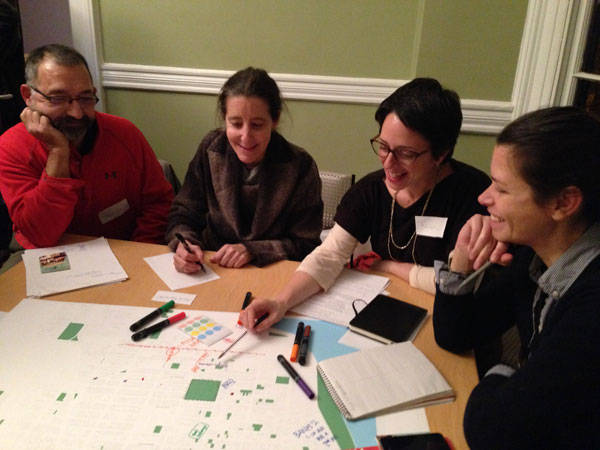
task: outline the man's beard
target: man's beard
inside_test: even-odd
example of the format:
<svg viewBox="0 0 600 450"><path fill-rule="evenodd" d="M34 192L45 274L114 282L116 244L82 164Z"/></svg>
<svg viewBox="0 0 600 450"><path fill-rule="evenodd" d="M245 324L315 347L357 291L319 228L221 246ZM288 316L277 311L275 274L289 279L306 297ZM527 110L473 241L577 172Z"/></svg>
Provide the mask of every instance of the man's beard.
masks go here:
<svg viewBox="0 0 600 450"><path fill-rule="evenodd" d="M75 142L83 138L88 130L93 125L93 120L85 114L81 119L74 119L70 117L63 117L52 121L52 125L62 133L63 133L69 142Z"/></svg>

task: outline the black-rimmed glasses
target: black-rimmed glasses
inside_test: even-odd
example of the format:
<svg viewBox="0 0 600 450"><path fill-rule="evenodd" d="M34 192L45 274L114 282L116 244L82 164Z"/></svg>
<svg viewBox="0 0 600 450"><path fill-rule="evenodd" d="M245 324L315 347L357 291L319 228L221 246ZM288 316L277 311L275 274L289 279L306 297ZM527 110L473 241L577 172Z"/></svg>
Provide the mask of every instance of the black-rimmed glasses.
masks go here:
<svg viewBox="0 0 600 450"><path fill-rule="evenodd" d="M99 100L98 96L92 95L87 95L81 96L77 98L73 98L66 96L49 96L40 91L34 87L30 86L31 89L41 95L53 106L64 106L68 104L70 105L73 101L77 101L81 108L90 108L96 105Z"/></svg>
<svg viewBox="0 0 600 450"><path fill-rule="evenodd" d="M384 142L380 140L378 136L370 139L371 147L376 155L383 160L391 153L394 159L401 164L408 165L412 164L415 160L429 151L428 149L420 152L415 151L408 148L400 146L392 149Z"/></svg>

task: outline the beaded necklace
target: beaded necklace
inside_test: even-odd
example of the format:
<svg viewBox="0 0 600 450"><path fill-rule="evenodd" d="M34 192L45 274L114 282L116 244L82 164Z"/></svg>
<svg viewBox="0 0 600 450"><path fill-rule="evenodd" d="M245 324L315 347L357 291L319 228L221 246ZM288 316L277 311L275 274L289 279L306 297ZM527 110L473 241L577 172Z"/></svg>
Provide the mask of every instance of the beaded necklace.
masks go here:
<svg viewBox="0 0 600 450"><path fill-rule="evenodd" d="M411 252L414 264L417 264L415 256L416 234L416 226L414 232L405 245L401 246L394 241L393 234L393 218L397 194L400 190L395 190L392 200L387 245L388 252L393 261L400 262L394 258L391 251L390 242L396 250L405 250L411 243L413 243ZM438 166L434 184L428 194L422 211L421 216L425 214L435 187L436 187L439 176L440 169Z"/></svg>

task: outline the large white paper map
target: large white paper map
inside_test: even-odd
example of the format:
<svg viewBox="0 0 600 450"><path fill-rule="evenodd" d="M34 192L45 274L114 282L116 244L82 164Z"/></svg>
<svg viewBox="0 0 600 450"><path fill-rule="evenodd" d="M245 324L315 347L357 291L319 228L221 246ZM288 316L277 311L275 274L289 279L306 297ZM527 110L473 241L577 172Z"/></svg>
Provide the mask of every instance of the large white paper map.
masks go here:
<svg viewBox="0 0 600 450"><path fill-rule="evenodd" d="M239 313L187 311L188 316L206 315L233 330L231 335L207 348L196 339L183 333L173 325L139 342L132 342L128 326L154 309L25 299L2 318L0 332L0 449L176 449L316 449L339 448L319 409L317 400L309 400L275 358L278 353L288 356L293 342L293 334L275 330L265 335L248 334L218 362L216 357L243 331L235 326ZM316 368L294 364L295 368L313 390L317 393Z"/></svg>

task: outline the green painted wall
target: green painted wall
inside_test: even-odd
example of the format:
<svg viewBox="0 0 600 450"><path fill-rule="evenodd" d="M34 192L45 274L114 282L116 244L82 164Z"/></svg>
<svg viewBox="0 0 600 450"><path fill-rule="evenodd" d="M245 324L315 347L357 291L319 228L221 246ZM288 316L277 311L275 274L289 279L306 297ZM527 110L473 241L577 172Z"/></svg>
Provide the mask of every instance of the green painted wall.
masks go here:
<svg viewBox="0 0 600 450"><path fill-rule="evenodd" d="M387 78L411 78L414 58L419 0L192 0L100 0L100 11L105 59L111 62L234 70L251 65L264 67L273 72ZM381 47L388 48L390 53L373 50Z"/></svg>
<svg viewBox="0 0 600 450"><path fill-rule="evenodd" d="M527 4L525 0L219 0L98 0L105 62L233 70L253 65L272 72L357 77L408 79L418 76L433 76L466 99L510 101ZM288 113L281 119L280 130L289 140L309 150L321 169L364 175L380 165L369 149L368 139L378 132L373 116L377 106L304 101L287 101ZM160 158L171 160L181 180L202 136L220 123L216 118L216 96L106 88L106 111L132 120L144 133ZM456 150L456 157L488 171L494 136L462 134Z"/></svg>
<svg viewBox="0 0 600 450"><path fill-rule="evenodd" d="M509 101L511 96L528 1L522 0L431 0L426 1L416 75L434 77L456 90L462 98Z"/></svg>

